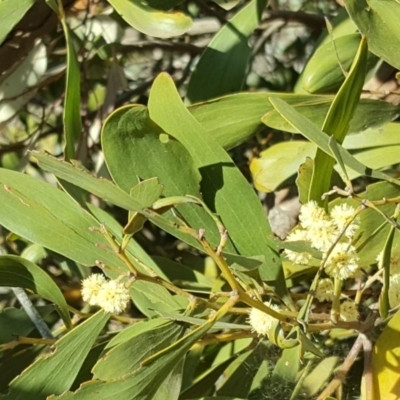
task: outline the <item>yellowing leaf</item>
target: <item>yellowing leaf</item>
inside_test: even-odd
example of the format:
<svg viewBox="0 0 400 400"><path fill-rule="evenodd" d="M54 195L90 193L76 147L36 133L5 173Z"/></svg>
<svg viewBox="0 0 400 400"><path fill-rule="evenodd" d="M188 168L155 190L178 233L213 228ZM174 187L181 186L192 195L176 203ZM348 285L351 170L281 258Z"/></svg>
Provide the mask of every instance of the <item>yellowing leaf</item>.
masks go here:
<svg viewBox="0 0 400 400"><path fill-rule="evenodd" d="M395 400L399 399L400 389L400 311L398 311L390 321L378 339L373 350L372 361L373 383L373 399L378 400ZM365 389L363 384L363 391Z"/></svg>
<svg viewBox="0 0 400 400"><path fill-rule="evenodd" d="M180 12L171 12L159 11L148 6L147 2L136 0L108 0L109 2L127 23L139 31L148 35L160 38L168 38L181 35L187 32L192 27L192 19L188 16Z"/></svg>
<svg viewBox="0 0 400 400"><path fill-rule="evenodd" d="M305 161L307 157L314 157L317 147L315 144L303 141L291 141L289 142L282 142L270 147L261 153L261 158L254 158L250 164L250 168L255 186L259 190L265 192L271 192L275 190L295 173L301 164Z"/></svg>

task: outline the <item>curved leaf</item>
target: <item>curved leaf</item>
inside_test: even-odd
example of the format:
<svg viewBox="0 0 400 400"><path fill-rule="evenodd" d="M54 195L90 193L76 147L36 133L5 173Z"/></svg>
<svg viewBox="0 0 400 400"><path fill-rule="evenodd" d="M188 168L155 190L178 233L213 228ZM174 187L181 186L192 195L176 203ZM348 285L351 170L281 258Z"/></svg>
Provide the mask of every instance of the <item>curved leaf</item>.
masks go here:
<svg viewBox="0 0 400 400"><path fill-rule="evenodd" d="M138 178L145 179L156 177L163 186L163 193L165 197L192 195L200 198L200 181L201 177L188 150L175 138L164 133L149 117L146 107L136 105L131 107L125 107L116 111L107 119L102 132L102 142L105 160L111 175L116 184L128 193L137 182ZM205 210L196 205L186 204L176 207L192 228L206 230L207 237L216 247L220 238L217 228L214 222ZM226 251L236 252L233 246L228 244Z"/></svg>
<svg viewBox="0 0 400 400"><path fill-rule="evenodd" d="M268 98L279 98L291 105L300 113L314 122L317 126L321 127L334 97L330 95L313 95L260 92L258 93L242 93L226 96L209 101L188 106L189 111L221 146L228 150L243 142L264 128L260 120L264 115L268 115L268 125L275 129L290 132L299 133L276 112L270 102ZM379 100L361 99L356 108L354 116L350 123L349 132L354 133L370 128L377 128L393 120L400 112L400 107Z"/></svg>
<svg viewBox="0 0 400 400"><path fill-rule="evenodd" d="M350 122L352 119L359 101L366 73L367 51L366 39L362 36L357 53L350 70L344 82L336 95L326 116L321 130L340 144L342 143L349 130ZM309 200L314 200L321 204L323 194L327 192L330 188L332 177L333 167L335 163L335 158L331 157L322 150L318 148L314 160L314 165L309 196Z"/></svg>
<svg viewBox="0 0 400 400"><path fill-rule="evenodd" d="M259 25L262 13L266 5L266 0L252 0L249 4L242 8L213 38L200 58L190 79L187 90L186 101L190 103L206 100L222 95L239 91L243 84L251 50L248 44L248 40L253 31Z"/></svg>
<svg viewBox="0 0 400 400"><path fill-rule="evenodd" d="M311 121L304 117L291 106L284 102L283 100L277 98L275 99L271 99L271 102L279 113L300 133L318 146L323 152L332 157L334 156L329 144L329 137L315 126ZM363 176L368 176L380 179L386 180L396 185L400 185L400 181L390 176L379 171L371 170L358 161L340 145L338 143L337 147L344 164L358 173ZM268 115L263 117L263 121L268 125L269 124Z"/></svg>
<svg viewBox="0 0 400 400"><path fill-rule="evenodd" d="M35 2L35 0L19 0L17 3L13 0L2 0L0 3L0 46L7 36L7 35L12 29L22 18L25 14Z"/></svg>
<svg viewBox="0 0 400 400"><path fill-rule="evenodd" d="M2 399L23 400L30 398L37 400L43 400L47 399L49 395L62 393L70 388L93 344L109 319L109 314L100 311L62 337L55 345L57 349L49 355L43 356L37 360L19 376L14 379L10 385L10 391Z"/></svg>
<svg viewBox="0 0 400 400"><path fill-rule="evenodd" d="M67 194L44 182L14 171L0 169L0 216L0 223L12 232L63 255L79 263L89 266L95 265L96 260L100 260L117 271L125 271L126 267L112 250L107 247L107 241L99 232L90 230L91 227L99 226L98 221L77 205Z"/></svg>
<svg viewBox="0 0 400 400"><path fill-rule="evenodd" d="M201 186L204 199L210 208L219 215L237 249L245 256L265 255L265 263L260 268L261 277L267 280L276 280L282 272L280 263L273 249L270 248L266 237L270 234L271 230L258 198L246 180L233 163L229 156L187 110L183 104L172 80L167 74L160 74L156 80L150 93L149 106L150 117L168 133L175 137L187 148L202 176Z"/></svg>
<svg viewBox="0 0 400 400"><path fill-rule="evenodd" d="M360 40L360 35L356 33L348 35L342 36L336 39L332 42L325 43L318 48L308 62L302 74L303 84L304 90L310 93L334 93L339 88L345 79L344 72L348 72L356 55ZM366 70L368 70L374 66L378 60L376 56L368 53Z"/></svg>
<svg viewBox="0 0 400 400"><path fill-rule="evenodd" d="M168 38L181 35L187 32L192 27L192 19L186 15L180 12L167 12L155 9L148 6L145 1L135 0L107 0L122 17L127 23L139 31L148 35L161 38Z"/></svg>
<svg viewBox="0 0 400 400"><path fill-rule="evenodd" d="M57 305L60 315L68 329L71 327L71 321L66 301L60 290L56 284L40 267L26 259L17 256L9 255L2 255L0 258L0 281L2 286L17 287L28 289Z"/></svg>
<svg viewBox="0 0 400 400"><path fill-rule="evenodd" d="M151 400L158 389L176 366L185 356L187 352L199 338L203 336L213 325L213 321L209 320L203 325L195 329L169 347L159 352L142 362L141 366L131 373L121 378L104 382L97 380L85 383L75 392L67 392L59 396L53 397L51 399L70 400L68 399L81 400L91 400L100 393L103 400L108 400L115 399L117 395L119 400Z"/></svg>

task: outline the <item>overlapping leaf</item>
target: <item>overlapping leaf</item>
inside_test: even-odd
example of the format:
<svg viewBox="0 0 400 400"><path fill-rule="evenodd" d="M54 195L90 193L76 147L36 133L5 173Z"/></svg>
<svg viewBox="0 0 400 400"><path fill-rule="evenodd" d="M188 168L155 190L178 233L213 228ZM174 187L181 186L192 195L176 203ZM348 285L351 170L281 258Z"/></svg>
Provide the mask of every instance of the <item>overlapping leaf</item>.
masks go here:
<svg viewBox="0 0 400 400"><path fill-rule="evenodd" d="M166 74L161 74L156 80L150 93L149 106L150 117L168 133L177 139L187 148L202 176L201 189L205 201L211 209L218 214L227 230L232 241L241 254L249 256L264 255L267 263L260 268L261 276L267 280L276 280L280 276L281 268L275 253L269 246L266 237L271 231L263 210L257 197L243 176L233 163L229 156L187 110L182 103L171 78Z"/></svg>
<svg viewBox="0 0 400 400"><path fill-rule="evenodd" d="M1 397L2 399L25 400L28 398L34 398L37 400L43 400L47 399L49 395L62 393L70 388L93 344L109 318L108 314L102 311L100 311L61 338L56 344L56 350L49 355L40 358L19 376L14 379L10 385L10 390L7 395Z"/></svg>
<svg viewBox="0 0 400 400"><path fill-rule="evenodd" d="M57 285L41 268L28 260L21 257L9 255L2 255L0 258L0 281L2 286L26 288L32 291L40 296L53 302L58 308L59 313L68 329L71 327L71 321L66 301L63 295Z"/></svg>
<svg viewBox="0 0 400 400"><path fill-rule="evenodd" d="M371 51L396 68L400 70L400 60L398 56L398 52L400 47L400 38L398 33L400 29L400 5L399 1L385 0L344 0L348 12L360 31L368 38L368 45Z"/></svg>

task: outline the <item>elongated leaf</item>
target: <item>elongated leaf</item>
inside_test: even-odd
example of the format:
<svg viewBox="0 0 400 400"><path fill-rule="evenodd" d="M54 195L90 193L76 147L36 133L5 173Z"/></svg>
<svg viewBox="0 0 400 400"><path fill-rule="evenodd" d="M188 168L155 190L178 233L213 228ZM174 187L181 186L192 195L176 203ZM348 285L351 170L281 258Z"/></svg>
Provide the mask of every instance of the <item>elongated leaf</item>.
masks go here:
<svg viewBox="0 0 400 400"><path fill-rule="evenodd" d="M398 156L400 149L400 145L394 145L390 146L384 146L353 153L354 156L358 161L367 166L371 169L379 170L392 169L392 166L398 163ZM360 176L360 174L356 172L349 170L348 172L350 179L354 179Z"/></svg>
<svg viewBox="0 0 400 400"><path fill-rule="evenodd" d="M106 239L98 232L89 230L93 227L100 226L98 222L91 216L77 205L68 195L50 185L26 175L5 169L0 169L0 180L1 184L0 191L0 223L11 231L33 242L41 245L87 266L95 265L95 260L101 260L116 270L124 271L126 267L106 244Z"/></svg>
<svg viewBox="0 0 400 400"><path fill-rule="evenodd" d="M109 314L100 311L71 331L59 340L56 344L56 349L52 354L40 358L19 376L11 382L9 393L1 398L16 400L25 400L30 397L39 400L45 400L49 395L56 394L60 394L69 389L72 384L93 344L109 319Z"/></svg>
<svg viewBox="0 0 400 400"><path fill-rule="evenodd" d="M79 65L74 47L72 41L72 37L70 29L67 24L62 2L51 0L47 0L48 5L52 8L59 18L63 31L66 43L67 51L67 62L64 109L63 113L64 131L64 155L66 160L69 160L75 156L75 149L80 137L82 129L82 125L80 111L80 103L81 98L80 93L80 74Z"/></svg>
<svg viewBox="0 0 400 400"><path fill-rule="evenodd" d="M320 48L332 43L333 40L340 38L340 37L357 33L357 27L354 23L350 18L348 14L346 9L340 8L335 16L327 22L327 29L323 30L316 43L315 49L313 54L310 59L314 56L314 55ZM295 93L305 93L305 90L303 89L304 81L307 77L304 69L300 75L296 83L294 90ZM357 50L358 44L357 41L356 47L353 54L348 67L350 67L352 61ZM339 59L342 61L342 58Z"/></svg>
<svg viewBox="0 0 400 400"><path fill-rule="evenodd" d="M248 42L249 37L259 24L262 13L266 5L266 0L252 0L249 4L244 7L216 34L203 53L190 79L187 92L186 99L190 103L207 100L222 95L239 91L242 87L244 80L248 62L251 52Z"/></svg>
<svg viewBox="0 0 400 400"><path fill-rule="evenodd" d="M400 5L399 1L383 0L344 0L348 12L360 31L368 38L368 46L371 51L396 68L400 70L400 60L398 56L398 52L400 47L400 39L399 35L400 27Z"/></svg>
<svg viewBox="0 0 400 400"><path fill-rule="evenodd" d="M180 12L165 12L150 7L145 1L133 0L107 0L122 17L127 23L139 31L148 35L161 38L167 38L181 35L187 32L192 25L192 21L190 17Z"/></svg>
<svg viewBox="0 0 400 400"><path fill-rule="evenodd" d="M395 106L391 105L387 106L389 104L378 100L361 99L360 100L352 120L351 120L348 133L355 133L360 132L368 128L373 127L377 128L389 122L399 115L400 109L399 105ZM328 107L323 115L321 108L317 114L311 107L305 106L303 111L303 105L296 107L297 111L322 127L331 103L330 101ZM283 120L281 116L274 110L268 114L269 123L268 125L273 128L294 133L299 133L290 124ZM368 115L371 111L373 114Z"/></svg>
<svg viewBox="0 0 400 400"><path fill-rule="evenodd" d="M161 318L156 318L152 319L139 321L129 326L122 330L109 341L106 346L104 350L108 350L129 340L132 338L144 333L144 332L159 328L168 322Z"/></svg>
<svg viewBox="0 0 400 400"><path fill-rule="evenodd" d="M334 157L329 147L329 139L327 135L316 127L313 123L301 115L292 107L280 99L271 99L271 102L279 113L299 132L308 139L314 143L329 156ZM397 185L400 185L400 181L378 171L374 171L360 163L341 146L338 144L338 149L345 164L351 169L363 176L368 176L378 179L382 179ZM263 120L268 126L268 116L264 116Z"/></svg>
<svg viewBox="0 0 400 400"><path fill-rule="evenodd" d="M168 278L172 282L187 290L199 290L208 291L212 286L213 280L200 272L189 266L163 257L153 256L152 259L156 262L159 267Z"/></svg>
<svg viewBox="0 0 400 400"><path fill-rule="evenodd" d="M0 256L0 281L2 286L17 287L28 289L42 297L53 302L56 306L67 328L71 328L71 321L66 301L60 290L56 284L40 267L29 261L21 257L9 255Z"/></svg>
<svg viewBox="0 0 400 400"><path fill-rule="evenodd" d="M38 163L40 167L46 171L53 173L57 177L92 193L101 198L127 210L138 212L140 211L145 207L143 205L110 181L102 178L97 178L80 164L74 161L73 164L61 161L44 153L32 152L34 158Z"/></svg>
<svg viewBox="0 0 400 400"><path fill-rule="evenodd" d="M187 316L179 314L172 314L160 311L156 313L160 315L164 318L168 320L175 321L186 322L193 325L203 325L206 321L205 319ZM252 329L250 325L237 324L219 321L215 323L213 328L218 330L225 329L231 329L250 330Z"/></svg>
<svg viewBox="0 0 400 400"><path fill-rule="evenodd" d="M332 136L340 145L348 132L350 122L352 118L360 97L366 73L367 51L367 45L364 36L361 40L357 54L349 73L334 100L329 110L321 130L330 136ZM322 199L322 195L327 192L330 188L332 173L335 160L320 149L318 149L314 160L313 173L309 195L309 200L314 200L321 204L323 203Z"/></svg>
<svg viewBox="0 0 400 400"><path fill-rule="evenodd" d="M83 265L92 266L99 260L105 264L105 273L113 278L127 271L127 267L109 246L107 241L101 233L91 228L100 226L100 222L76 204L68 195L46 183L22 174L0 168L0 203L4 206L0 207L0 223L11 231L33 242L41 245L65 256ZM180 303L175 301L164 288L145 282L138 282L131 287L131 293L140 292L140 298L146 297L141 305L139 298L134 297L144 311L153 303L159 303L168 309L175 309L180 307ZM75 170L72 166L66 163L60 164L69 167ZM136 203L126 194L132 205ZM93 181L98 181L92 176ZM85 171L84 176L88 176Z"/></svg>
<svg viewBox="0 0 400 400"><path fill-rule="evenodd" d="M66 23L65 19L61 20L67 45L67 57L66 86L64 109L63 116L64 124L65 146L65 159L68 160L75 157L75 148L79 141L82 130L82 125L80 111L81 98L80 93L80 74L79 65L72 41L70 30Z"/></svg>
<svg viewBox="0 0 400 400"><path fill-rule="evenodd" d="M295 129L276 112L270 102L269 98L280 98L295 107L297 111L311 120L321 128L334 96L330 95L313 95L260 92L258 93L242 93L226 96L205 102L191 105L188 109L218 143L227 150L243 142L263 128L261 117L269 112L269 126L279 130L297 133ZM383 101L365 99L361 99L357 107L353 118L350 123L349 132L354 133L362 131L368 128L378 128L394 119L400 112L400 106L395 106Z"/></svg>
<svg viewBox="0 0 400 400"><path fill-rule="evenodd" d="M138 202L138 198L133 198L113 183L105 179L97 178L91 174L78 163L72 164L55 159L55 158L42 153L33 153L35 158L39 161L40 166L47 171L51 172L61 179L86 190L114 204L127 210L138 212L166 231L180 239L201 250L202 248L193 237L180 231L169 224L167 220L158 214L150 213L143 209L144 205ZM232 253L226 253L229 262L235 262L241 265L248 263L248 259ZM119 232L115 228L112 232L119 238ZM105 215L99 221L110 220ZM0 169L0 179L2 171L7 171ZM1 222L1 208L0 210L0 224ZM72 203L69 197L67 202ZM77 207L82 213L84 211ZM97 224L93 223L89 227ZM90 205L86 206L90 209ZM91 211L95 214L95 210ZM71 255L70 258L75 259ZM37 182L33 179L32 182ZM40 196L37 200L40 201Z"/></svg>
<svg viewBox="0 0 400 400"><path fill-rule="evenodd" d="M221 377L224 371L232 362L237 356L235 355L217 365L212 367L204 373L204 375L191 386L187 390L183 391L180 397L182 400L187 399L192 399L196 397L211 393L213 392L215 384ZM212 397L213 399L216 397Z"/></svg>
<svg viewBox="0 0 400 400"><path fill-rule="evenodd" d="M400 123L390 123L386 124L379 129L368 129L361 132L357 134L347 135L343 143L344 147L349 150L365 149L374 147L396 145L400 145Z"/></svg>
<svg viewBox="0 0 400 400"><path fill-rule="evenodd" d="M382 290L380 294L379 302L379 306L380 314L383 319L387 318L390 307L389 300L389 296L388 292L390 283L390 274L391 254L396 230L394 226L390 226L389 233L384 245L382 252L382 262L381 266L384 272L383 277L383 286Z"/></svg>
<svg viewBox="0 0 400 400"><path fill-rule="evenodd" d="M233 393L243 398L248 398L253 381L253 379L265 356L265 349L263 346L259 346L238 356L230 365L225 372L224 375L226 379L222 386L218 389L217 394L220 395L232 395Z"/></svg>
<svg viewBox="0 0 400 400"><path fill-rule="evenodd" d="M300 353L299 348L300 347L297 346L284 350L281 357L276 364L274 368L273 375L278 377L285 381L289 381L294 382L296 381L297 374L299 370L300 360Z"/></svg>
<svg viewBox="0 0 400 400"><path fill-rule="evenodd" d="M266 237L271 231L259 200L241 173L235 166L227 153L219 146L202 126L191 115L184 106L171 78L166 74L160 74L153 85L150 95L149 104L150 117L168 133L177 138L189 151L197 167L202 175L201 188L205 201L212 210L217 212L227 230L232 241L241 254L248 256L264 255L266 262L260 269L261 278L272 281L278 279L281 273L281 266L275 253L268 245Z"/></svg>
<svg viewBox="0 0 400 400"><path fill-rule="evenodd" d="M330 356L332 357L327 357L321 360L318 364L307 376L304 380L302 384L302 389L306 391L307 395L310 397L315 395L322 387L332 374L335 367L339 360L339 358L335 356Z"/></svg>
<svg viewBox="0 0 400 400"><path fill-rule="evenodd" d="M75 393L67 392L60 396L51 398L66 400L72 399L77 400L87 400L91 399L100 391L103 400L115 399L115 395L120 400L152 400L154 395L163 382L169 375L173 367L182 359L193 344L211 328L213 322L209 321L204 325L194 330L189 334L179 340L173 345L166 349L154 355L153 357L142 363L142 366L132 373L127 375L121 379L113 380L108 382L94 381L83 384Z"/></svg>
<svg viewBox="0 0 400 400"><path fill-rule="evenodd" d="M145 359L171 345L181 337L184 331L184 327L172 322L166 322L158 327L152 327L153 324L141 324L141 330L136 335L132 335L129 339L115 346L100 359L93 369L94 378L105 381L119 378L134 371L140 367L140 363ZM143 329L147 326L147 330Z"/></svg>
<svg viewBox="0 0 400 400"><path fill-rule="evenodd" d="M34 4L35 0L21 0L16 3L15 1L11 0L2 0L0 3L0 46L7 35L12 29L22 18L32 5Z"/></svg>
<svg viewBox="0 0 400 400"><path fill-rule="evenodd" d="M253 158L250 164L250 168L256 188L261 191L268 192L275 190L298 172L303 174L304 170L300 165L306 161L306 157L312 158L315 153L317 146L313 143L298 141L292 141L290 142L282 142L268 148L260 154L261 158ZM376 145L376 147L353 153L354 158L369 168L375 170L382 170L390 168L398 162L398 155L400 151L400 145L382 146L378 140L382 139L377 131L371 129L370 134L364 136L362 133L355 135L357 140L349 140L344 142L344 148L353 147L368 147ZM400 139L399 132L395 131L397 137L394 135L384 138L386 143L399 143ZM360 173L353 170L348 170L348 176L350 180L360 177ZM310 186L311 174L304 183L304 188L308 191ZM336 164L334 168L343 175L343 168ZM301 202L307 202L308 196L301 196ZM334 155L336 160L341 159L340 152ZM366 143L362 143L365 137Z"/></svg>

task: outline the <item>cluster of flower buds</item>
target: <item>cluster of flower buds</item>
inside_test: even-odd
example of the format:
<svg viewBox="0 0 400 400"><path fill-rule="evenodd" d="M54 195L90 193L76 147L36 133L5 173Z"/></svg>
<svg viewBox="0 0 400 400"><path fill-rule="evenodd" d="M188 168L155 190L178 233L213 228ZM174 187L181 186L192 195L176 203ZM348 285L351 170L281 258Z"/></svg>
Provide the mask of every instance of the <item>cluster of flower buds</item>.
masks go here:
<svg viewBox="0 0 400 400"><path fill-rule="evenodd" d="M117 280L107 280L102 274L93 274L82 281L82 288L81 292L83 300L89 304L95 306L99 306L107 312L115 314L120 314L126 309L130 299L129 292L125 285Z"/></svg>

